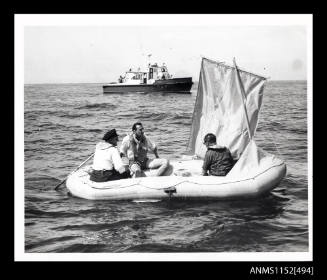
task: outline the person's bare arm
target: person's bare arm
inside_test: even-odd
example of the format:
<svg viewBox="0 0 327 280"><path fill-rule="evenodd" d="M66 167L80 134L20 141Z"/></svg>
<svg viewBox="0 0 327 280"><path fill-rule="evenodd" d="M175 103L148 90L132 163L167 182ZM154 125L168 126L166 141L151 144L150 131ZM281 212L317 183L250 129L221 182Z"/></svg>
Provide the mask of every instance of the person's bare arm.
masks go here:
<svg viewBox="0 0 327 280"><path fill-rule="evenodd" d="M156 158L160 158L159 157L157 150L157 147L155 147L153 151L154 154Z"/></svg>

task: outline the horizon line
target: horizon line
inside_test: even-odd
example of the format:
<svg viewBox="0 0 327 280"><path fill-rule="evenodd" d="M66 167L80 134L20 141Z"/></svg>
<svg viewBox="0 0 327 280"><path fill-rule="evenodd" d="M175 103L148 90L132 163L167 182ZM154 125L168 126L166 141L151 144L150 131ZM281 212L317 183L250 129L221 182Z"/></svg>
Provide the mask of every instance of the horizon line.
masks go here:
<svg viewBox="0 0 327 280"><path fill-rule="evenodd" d="M24 83L24 85L37 85L54 84L109 84L109 82L35 82L33 83ZM294 81L292 82L299 81L307 81L307 79L277 79L275 80L271 79L267 79L267 82L278 81ZM197 83L200 81L193 81L193 83Z"/></svg>

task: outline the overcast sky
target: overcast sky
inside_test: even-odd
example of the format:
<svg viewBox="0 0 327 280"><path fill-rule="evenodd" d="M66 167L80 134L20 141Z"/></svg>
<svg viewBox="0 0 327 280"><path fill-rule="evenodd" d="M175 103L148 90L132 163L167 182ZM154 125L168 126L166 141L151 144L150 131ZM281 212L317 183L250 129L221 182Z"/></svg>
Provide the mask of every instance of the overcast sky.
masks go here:
<svg viewBox="0 0 327 280"><path fill-rule="evenodd" d="M31 83L104 83L116 81L118 77L130 68L145 67L147 60L147 55L152 53L151 62L160 63L165 62L170 73L177 77L192 76L194 80L198 80L202 56L232 64L233 56L240 67L275 80L305 80L307 73L307 30L305 25L276 25L270 25L258 23L254 26L245 25L239 22L231 21L230 25L208 24L193 25L199 18L195 15L189 15L190 24L179 24L179 20L172 20L173 24L165 25L169 20L169 15L158 19L163 19L162 23L150 24L150 20L134 26L128 16L122 14L120 22L92 25L90 21L82 21L82 26L71 26L60 23L42 26L42 24L24 26L24 83ZM75 16L71 16L72 24Z"/></svg>

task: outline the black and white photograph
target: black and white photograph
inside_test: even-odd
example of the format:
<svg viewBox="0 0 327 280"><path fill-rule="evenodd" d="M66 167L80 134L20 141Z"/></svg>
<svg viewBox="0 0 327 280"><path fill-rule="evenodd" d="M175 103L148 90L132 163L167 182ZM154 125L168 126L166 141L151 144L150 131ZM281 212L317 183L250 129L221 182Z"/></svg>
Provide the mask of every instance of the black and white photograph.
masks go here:
<svg viewBox="0 0 327 280"><path fill-rule="evenodd" d="M15 260L22 261L224 261L312 261L312 14L15 14Z"/></svg>

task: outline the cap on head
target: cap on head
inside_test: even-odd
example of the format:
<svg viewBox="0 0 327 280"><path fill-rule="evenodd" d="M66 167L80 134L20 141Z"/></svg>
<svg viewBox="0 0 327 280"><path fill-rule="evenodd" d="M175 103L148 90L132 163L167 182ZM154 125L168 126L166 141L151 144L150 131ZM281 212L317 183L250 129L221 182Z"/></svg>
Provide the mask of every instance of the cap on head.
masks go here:
<svg viewBox="0 0 327 280"><path fill-rule="evenodd" d="M110 130L104 135L102 139L106 141L107 141L115 137L118 137L119 136L116 131L117 130L113 129L111 130Z"/></svg>
<svg viewBox="0 0 327 280"><path fill-rule="evenodd" d="M205 145L206 143L208 144L212 144L216 143L216 136L214 134L210 133L209 133L205 135L204 140Z"/></svg>

